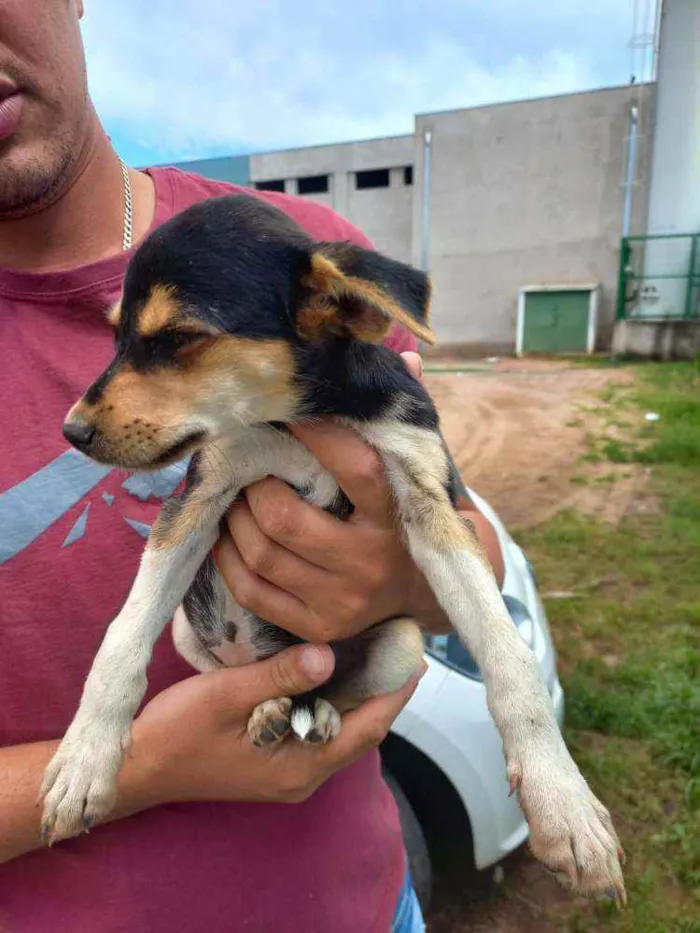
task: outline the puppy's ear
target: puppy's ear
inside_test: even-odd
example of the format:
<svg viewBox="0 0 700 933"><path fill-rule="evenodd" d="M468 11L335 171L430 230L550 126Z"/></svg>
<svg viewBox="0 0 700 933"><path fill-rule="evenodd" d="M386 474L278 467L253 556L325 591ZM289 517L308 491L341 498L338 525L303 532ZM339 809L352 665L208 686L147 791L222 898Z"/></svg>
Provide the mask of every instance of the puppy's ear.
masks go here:
<svg viewBox="0 0 700 933"><path fill-rule="evenodd" d="M373 343L380 343L393 324L400 324L425 343L434 344L436 338L427 323L430 298L430 282L426 274L408 265L349 243L322 243L315 247L310 257L310 267L301 278L301 297L296 317L299 334L308 339L323 339L333 335L351 337Z"/></svg>

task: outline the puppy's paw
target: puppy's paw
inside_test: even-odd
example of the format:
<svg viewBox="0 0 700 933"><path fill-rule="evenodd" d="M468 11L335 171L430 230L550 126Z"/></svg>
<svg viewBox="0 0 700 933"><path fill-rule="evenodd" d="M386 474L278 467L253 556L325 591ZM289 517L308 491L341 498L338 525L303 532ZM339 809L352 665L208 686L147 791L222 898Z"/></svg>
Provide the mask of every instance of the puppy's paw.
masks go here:
<svg viewBox="0 0 700 933"><path fill-rule="evenodd" d="M247 729L250 738L254 745L261 747L270 746L281 742L289 731L292 702L290 698L281 698L266 701L258 705L253 711L248 722Z"/></svg>
<svg viewBox="0 0 700 933"><path fill-rule="evenodd" d="M46 770L40 793L43 804L41 831L42 840L50 845L57 841L73 837L88 831L107 816L115 803L117 792L116 780L123 754L129 743L129 734L106 736L95 726L81 729L77 724L71 726Z"/></svg>
<svg viewBox="0 0 700 933"><path fill-rule="evenodd" d="M339 734L341 726L341 717L331 703L324 699L317 697L313 711L306 707L301 707L293 710L291 718L291 726L294 734L301 742L313 744L326 743Z"/></svg>
<svg viewBox="0 0 700 933"><path fill-rule="evenodd" d="M585 896L611 898L619 907L627 903L621 865L624 861L624 855L608 811L593 794L568 754L554 764L543 756L539 762L523 765L517 762L510 763L508 770L512 791L517 790L519 801L530 827L530 845L533 853L557 878L565 888Z"/></svg>

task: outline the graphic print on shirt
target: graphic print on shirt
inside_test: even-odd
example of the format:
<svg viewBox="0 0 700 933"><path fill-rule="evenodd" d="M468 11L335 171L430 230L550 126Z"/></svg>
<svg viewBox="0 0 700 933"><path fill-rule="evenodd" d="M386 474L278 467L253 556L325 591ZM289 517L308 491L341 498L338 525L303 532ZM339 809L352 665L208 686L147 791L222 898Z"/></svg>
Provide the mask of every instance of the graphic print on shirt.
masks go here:
<svg viewBox="0 0 700 933"><path fill-rule="evenodd" d="M22 552L79 503L88 498L105 478L115 472L113 468L95 463L71 447L47 464L0 495L0 566ZM152 496L162 500L170 496L185 477L188 461L186 460L152 473L131 473L121 484L121 488L140 501L145 501ZM87 532L92 502L87 501L62 543L62 547L67 547L82 539ZM132 518L124 517L124 521L145 539L149 535L150 525ZM105 490L100 497L110 507L116 498Z"/></svg>

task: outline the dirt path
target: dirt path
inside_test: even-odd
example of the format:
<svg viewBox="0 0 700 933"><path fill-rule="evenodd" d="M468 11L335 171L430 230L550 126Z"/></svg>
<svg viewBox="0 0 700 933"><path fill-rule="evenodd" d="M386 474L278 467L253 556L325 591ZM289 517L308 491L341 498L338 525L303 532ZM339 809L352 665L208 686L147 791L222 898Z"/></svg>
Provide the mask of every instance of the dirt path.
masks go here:
<svg viewBox="0 0 700 933"><path fill-rule="evenodd" d="M629 382L629 374L622 370L572 367L560 364L505 361L476 373L426 373L426 382L440 410L444 435L464 480L494 506L510 529L535 525L570 505L614 523L633 505L645 479L643 471L624 465L614 483L594 482L602 467L579 463L587 449L586 432L597 416L585 410L599 407L598 394L612 383ZM522 849L504 862L501 896L494 897L495 889L476 891L467 884L461 892L437 890L429 927L430 933L560 933L565 918L571 918L572 898ZM578 485L573 478L585 471L591 484ZM603 469L609 472L616 469L607 463Z"/></svg>
<svg viewBox="0 0 700 933"><path fill-rule="evenodd" d="M477 373L426 373L426 382L440 411L444 435L464 480L494 506L509 527L527 527L545 520L560 508L575 504L585 511L607 511L609 520L616 521L627 506L624 500L632 495L640 478L630 470L629 482L609 484L607 489L593 491L577 486L572 480L580 471L579 457L586 452L586 429L591 417L580 409L596 406L596 394L610 384L629 381L629 375L624 370L586 369L550 363L528 363L506 361ZM606 500L610 494L620 500L620 508Z"/></svg>

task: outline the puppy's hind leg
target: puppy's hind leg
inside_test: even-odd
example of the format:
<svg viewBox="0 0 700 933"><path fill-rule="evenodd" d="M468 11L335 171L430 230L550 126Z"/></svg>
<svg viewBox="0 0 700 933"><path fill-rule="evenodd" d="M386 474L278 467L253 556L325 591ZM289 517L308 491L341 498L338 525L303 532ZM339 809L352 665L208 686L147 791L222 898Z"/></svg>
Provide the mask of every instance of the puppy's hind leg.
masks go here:
<svg viewBox="0 0 700 933"><path fill-rule="evenodd" d="M302 741L316 743L329 741L339 733L341 725L340 714L353 710L370 698L399 690L418 671L423 656L424 646L420 629L412 619L398 618L375 626L352 638L331 643L335 656L334 673L328 682L316 690L292 700L291 725L293 734Z"/></svg>

